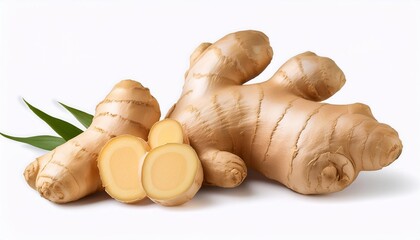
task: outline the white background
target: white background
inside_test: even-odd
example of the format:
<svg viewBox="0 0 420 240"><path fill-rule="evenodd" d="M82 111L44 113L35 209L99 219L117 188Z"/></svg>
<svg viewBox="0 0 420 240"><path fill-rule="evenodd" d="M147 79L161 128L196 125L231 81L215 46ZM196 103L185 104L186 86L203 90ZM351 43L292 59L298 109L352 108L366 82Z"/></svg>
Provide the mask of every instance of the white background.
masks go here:
<svg viewBox="0 0 420 240"><path fill-rule="evenodd" d="M420 4L413 1L351 1L347 2L325 1L315 3L302 1L206 1L77 1L0 1L0 132L22 136L54 133L45 124L34 116L23 104L21 96L47 112L73 122L73 118L57 105L57 100L93 113L95 105L103 98L117 81L128 78L137 80L149 88L160 104L163 115L180 95L184 73L188 66L189 55L201 41L214 41L233 31L248 29L261 30L269 36L274 52L274 58L270 66L255 81L261 81L269 78L284 61L298 53L309 50L334 59L346 74L347 82L343 89L326 102L337 103L363 102L370 105L378 120L389 124L399 131L404 147L403 154L390 166L378 172L363 172L350 187L339 193L320 196L302 196L253 172L240 187L233 189L203 188L192 201L180 207L166 208L147 201L132 205L121 204L100 193L70 204L56 205L44 199L27 185L22 175L24 168L36 157L45 152L0 137L0 239L67 239L149 239L163 239L162 234L179 238L214 239L215 234L221 239L274 238L291 239L306 236L310 239L355 239L354 234L364 239L420 239L420 213L419 123L420 103Z"/></svg>

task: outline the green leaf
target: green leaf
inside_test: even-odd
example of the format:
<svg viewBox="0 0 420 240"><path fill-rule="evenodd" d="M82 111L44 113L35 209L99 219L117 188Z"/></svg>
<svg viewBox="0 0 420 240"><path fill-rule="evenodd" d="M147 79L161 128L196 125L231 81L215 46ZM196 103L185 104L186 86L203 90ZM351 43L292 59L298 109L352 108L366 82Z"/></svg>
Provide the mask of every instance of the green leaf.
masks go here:
<svg viewBox="0 0 420 240"><path fill-rule="evenodd" d="M66 140L66 141L71 139L83 132L82 130L81 130L75 126L67 122L57 118L51 116L36 108L30 104L24 99L23 100L32 111L45 122L59 135Z"/></svg>
<svg viewBox="0 0 420 240"><path fill-rule="evenodd" d="M17 137L11 136L1 133L0 134L2 136L12 140L28 144L33 146L39 148L46 150L52 150L58 146L63 144L66 142L63 138L54 136L50 136L46 135L29 137Z"/></svg>
<svg viewBox="0 0 420 240"><path fill-rule="evenodd" d="M60 102L58 103L61 105L69 111L84 127L88 128L91 124L93 119L93 115L87 113L77 109L71 107Z"/></svg>

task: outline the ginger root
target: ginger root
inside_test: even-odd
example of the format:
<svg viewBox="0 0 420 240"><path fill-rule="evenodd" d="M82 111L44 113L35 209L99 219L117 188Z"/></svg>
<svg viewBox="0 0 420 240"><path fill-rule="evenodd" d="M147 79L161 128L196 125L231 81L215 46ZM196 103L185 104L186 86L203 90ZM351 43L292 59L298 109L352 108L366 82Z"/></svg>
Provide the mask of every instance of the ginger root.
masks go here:
<svg viewBox="0 0 420 240"><path fill-rule="evenodd" d="M255 169L267 177L283 184L294 191L304 194L316 194L340 191L350 184L362 170L376 170L388 165L398 158L402 150L402 144L396 131L388 125L380 123L374 118L368 106L359 103L348 105L335 105L317 102L327 99L339 90L345 83L344 74L331 59L318 56L311 52L302 53L290 59L267 81L255 84L242 85L263 71L270 62L273 54L267 36L257 31L242 31L227 35L213 44L207 43L202 44L192 53L181 97L166 116L180 122L187 133L191 144L197 152L204 169L205 183L223 187L235 187L243 181L247 174L247 166Z"/></svg>
<svg viewBox="0 0 420 240"><path fill-rule="evenodd" d="M44 198L57 203L64 203L77 200L89 194L102 189L102 187L97 166L97 161L98 153L108 140L116 136L124 134L129 134L146 139L152 125L160 119L160 112L159 105L155 98L151 95L148 89L143 87L140 83L130 80L123 80L117 84L101 103L96 107L96 113L91 125L86 131L44 155L38 158L34 161L25 169L24 174L25 178L30 186L38 191Z"/></svg>

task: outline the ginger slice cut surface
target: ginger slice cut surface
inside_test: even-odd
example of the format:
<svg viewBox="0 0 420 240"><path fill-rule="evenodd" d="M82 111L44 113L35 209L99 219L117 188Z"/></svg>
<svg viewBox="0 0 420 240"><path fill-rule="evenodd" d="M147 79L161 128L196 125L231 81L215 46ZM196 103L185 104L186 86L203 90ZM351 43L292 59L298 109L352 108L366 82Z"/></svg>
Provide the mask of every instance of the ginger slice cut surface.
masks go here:
<svg viewBox="0 0 420 240"><path fill-rule="evenodd" d="M168 143L185 143L189 142L185 140L184 134L181 125L177 121L170 119L165 119L155 123L152 127L149 133L148 141L149 145L152 149Z"/></svg>
<svg viewBox="0 0 420 240"><path fill-rule="evenodd" d="M155 187L164 191L167 191L175 188L183 183L185 179L188 167L187 160L184 155L182 155L176 152L163 152L159 157L155 159L151 169L152 175L152 183Z"/></svg>
<svg viewBox="0 0 420 240"><path fill-rule="evenodd" d="M138 173L145 155L149 150L149 146L143 139L128 135L123 135L111 139L103 148L98 158L98 166L102 182L106 192L115 199L121 202L129 203L138 201L146 197L146 195L139 179Z"/></svg>
<svg viewBox="0 0 420 240"><path fill-rule="evenodd" d="M153 149L145 158L142 169L141 180L145 191L148 197L152 200L163 205L170 206L179 205L188 201L194 196L201 186L203 178L203 173L201 165L197 155L193 148L187 144L169 143Z"/></svg>

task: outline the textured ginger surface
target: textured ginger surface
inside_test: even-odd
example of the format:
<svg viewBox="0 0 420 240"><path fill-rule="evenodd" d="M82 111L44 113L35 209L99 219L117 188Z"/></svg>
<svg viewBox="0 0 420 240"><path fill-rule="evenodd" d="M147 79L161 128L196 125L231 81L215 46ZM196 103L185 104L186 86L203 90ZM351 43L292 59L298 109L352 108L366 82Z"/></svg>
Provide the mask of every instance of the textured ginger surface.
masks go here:
<svg viewBox="0 0 420 240"><path fill-rule="evenodd" d="M102 189L102 186L97 165L98 154L107 141L116 136L124 134L130 134L147 140L149 131L153 124L159 120L160 116L160 111L158 103L147 88L143 87L140 83L130 80L123 80L116 85L103 101L98 104L96 108L96 113L91 125L86 131L53 150L40 157L35 160L25 169L24 176L30 186L36 190L45 198L51 201L59 203L64 203L77 200L89 194Z"/></svg>
<svg viewBox="0 0 420 240"><path fill-rule="evenodd" d="M241 31L226 36L214 43L203 43L192 53L181 97L166 116L180 122L187 133L191 144L197 152L203 166L205 183L223 187L235 187L243 181L247 174L247 167L253 168L269 178L278 181L294 191L305 194L316 194L340 191L354 181L361 170L377 170L392 163L402 152L402 144L396 131L388 125L378 122L373 116L369 107L363 104L335 105L321 102L336 93L345 83L345 76L335 62L328 58L318 56L311 52L306 52L291 58L267 81L261 83L242 85L263 71L270 62L273 54L268 38L262 33L257 31Z"/></svg>

